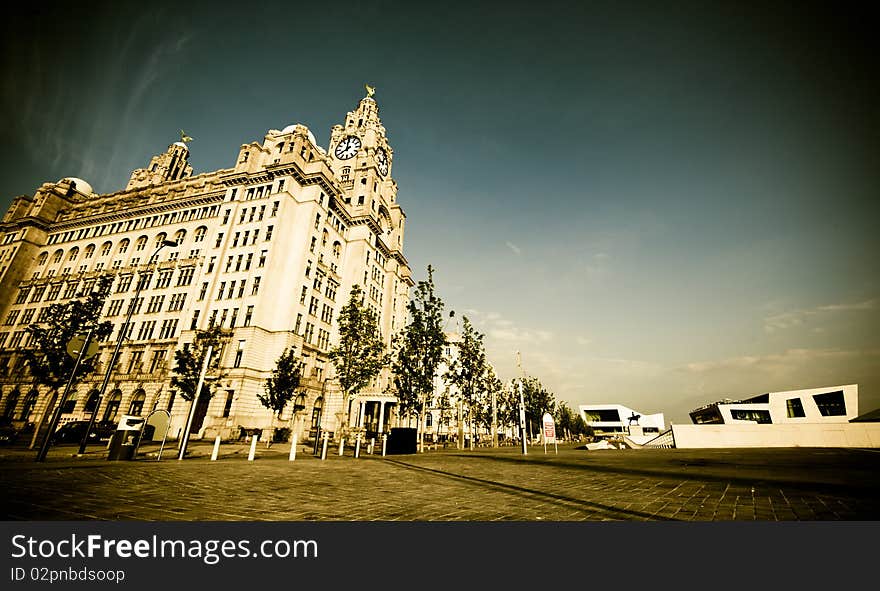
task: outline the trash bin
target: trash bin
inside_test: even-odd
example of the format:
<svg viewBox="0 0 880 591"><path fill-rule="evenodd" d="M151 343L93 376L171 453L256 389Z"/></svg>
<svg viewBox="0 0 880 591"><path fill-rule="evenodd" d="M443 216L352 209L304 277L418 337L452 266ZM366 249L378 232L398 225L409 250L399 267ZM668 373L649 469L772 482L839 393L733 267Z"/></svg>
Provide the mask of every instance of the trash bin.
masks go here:
<svg viewBox="0 0 880 591"><path fill-rule="evenodd" d="M146 420L140 416L123 415L112 438L108 447L108 455L107 459L112 461L125 460L134 460L136 450L140 440L142 429Z"/></svg>
<svg viewBox="0 0 880 591"><path fill-rule="evenodd" d="M390 455L399 454L413 454L417 453L417 428L399 427L397 428L392 428L387 443L386 450L386 454Z"/></svg>

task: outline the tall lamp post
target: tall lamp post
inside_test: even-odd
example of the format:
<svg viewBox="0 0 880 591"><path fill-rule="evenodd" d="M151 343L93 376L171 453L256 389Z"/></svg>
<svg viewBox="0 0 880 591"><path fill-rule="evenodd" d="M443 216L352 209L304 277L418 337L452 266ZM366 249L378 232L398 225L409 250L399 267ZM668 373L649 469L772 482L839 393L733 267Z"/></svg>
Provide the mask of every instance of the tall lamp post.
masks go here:
<svg viewBox="0 0 880 591"><path fill-rule="evenodd" d="M117 358L123 342L125 340L137 300L143 288L143 282L139 279L137 283L134 299L128 309L125 320L120 330L114 350L109 360L102 384L87 427L80 443L78 454L81 455L85 453L89 435L94 426L97 414L106 391ZM178 242L171 240L163 240L148 260L148 264L154 262L162 248L167 246L174 247L178 246Z"/></svg>

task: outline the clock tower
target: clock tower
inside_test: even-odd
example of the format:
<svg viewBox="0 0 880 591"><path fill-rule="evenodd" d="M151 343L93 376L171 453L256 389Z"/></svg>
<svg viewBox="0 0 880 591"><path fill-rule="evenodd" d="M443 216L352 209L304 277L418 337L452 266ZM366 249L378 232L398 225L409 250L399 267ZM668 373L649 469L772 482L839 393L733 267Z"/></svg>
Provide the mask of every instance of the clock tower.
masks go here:
<svg viewBox="0 0 880 591"><path fill-rule="evenodd" d="M332 167L345 192L345 201L353 215L371 215L378 216L380 211L389 212L395 203L397 187L391 176L393 151L388 142L385 129L381 122L377 103L373 97L374 89L367 85L367 95L359 103L356 109L348 113L343 124L332 127L328 149Z"/></svg>

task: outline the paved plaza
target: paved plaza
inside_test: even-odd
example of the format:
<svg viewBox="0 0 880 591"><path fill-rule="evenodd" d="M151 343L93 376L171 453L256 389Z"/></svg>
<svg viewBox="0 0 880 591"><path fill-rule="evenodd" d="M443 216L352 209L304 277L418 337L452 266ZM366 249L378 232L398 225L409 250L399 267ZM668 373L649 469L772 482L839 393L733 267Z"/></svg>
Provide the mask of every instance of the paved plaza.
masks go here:
<svg viewBox="0 0 880 591"><path fill-rule="evenodd" d="M880 518L880 454L877 450L818 448L695 450L668 449L587 451L571 445L561 446L557 455L536 445L524 457L518 448L464 450L429 450L422 454L386 456L364 454L356 460L349 448L342 457L331 447L324 462L301 447L294 462L288 461L289 445L259 446L256 460L247 462L248 447L245 443L225 444L217 461L210 461L211 445L195 442L190 457L180 462L172 445L157 462L155 445L143 448L137 461L109 462L103 449L91 448L85 457L75 457L76 446L53 447L44 463L33 462L35 451L18 448L0 449L0 502L5 520L314 521L635 521L662 520L699 521L802 521L875 520Z"/></svg>

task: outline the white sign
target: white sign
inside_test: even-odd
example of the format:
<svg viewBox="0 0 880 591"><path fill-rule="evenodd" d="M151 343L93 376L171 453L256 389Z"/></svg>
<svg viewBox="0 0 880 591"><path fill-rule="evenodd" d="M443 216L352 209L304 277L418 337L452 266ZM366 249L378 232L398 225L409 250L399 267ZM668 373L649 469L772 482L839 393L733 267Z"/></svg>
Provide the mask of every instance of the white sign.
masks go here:
<svg viewBox="0 0 880 591"><path fill-rule="evenodd" d="M556 437L555 428L555 421L550 413L545 413L542 420L543 424L543 430L544 438L546 442L555 442Z"/></svg>

